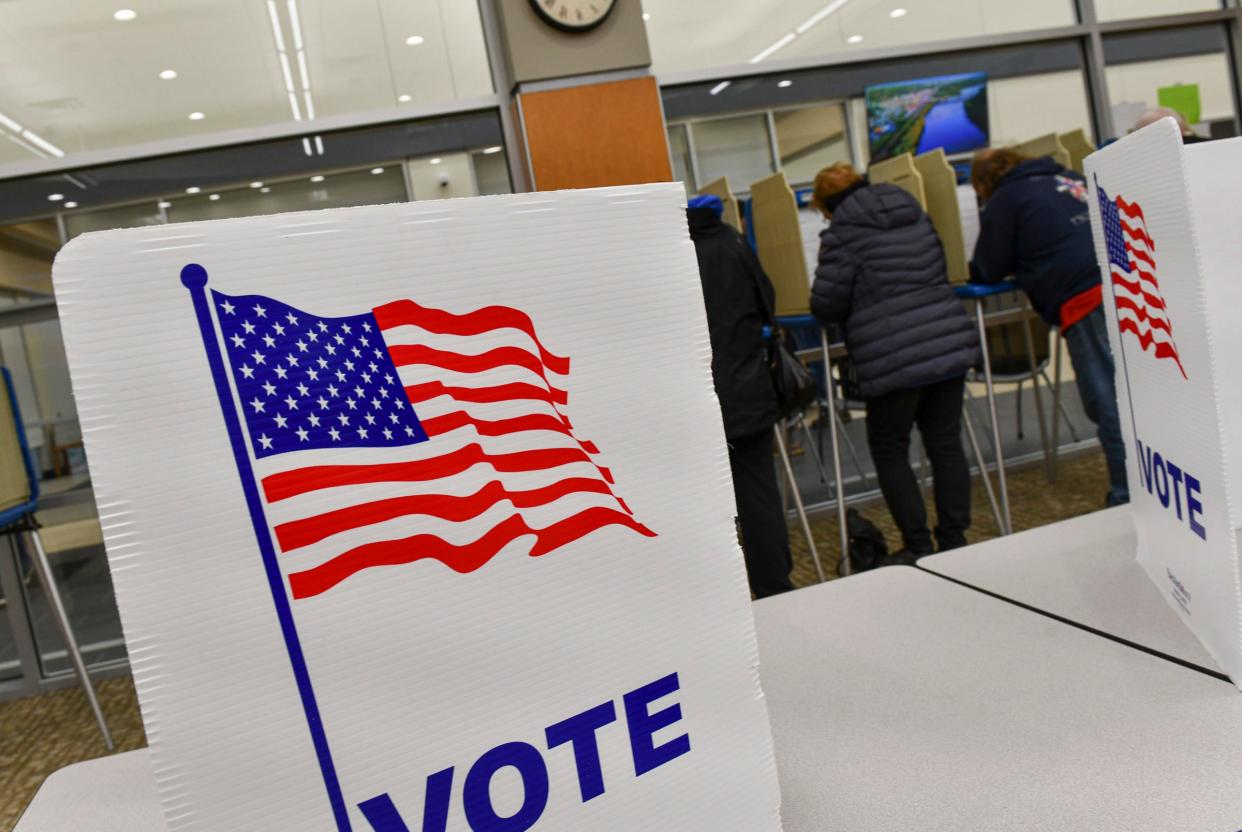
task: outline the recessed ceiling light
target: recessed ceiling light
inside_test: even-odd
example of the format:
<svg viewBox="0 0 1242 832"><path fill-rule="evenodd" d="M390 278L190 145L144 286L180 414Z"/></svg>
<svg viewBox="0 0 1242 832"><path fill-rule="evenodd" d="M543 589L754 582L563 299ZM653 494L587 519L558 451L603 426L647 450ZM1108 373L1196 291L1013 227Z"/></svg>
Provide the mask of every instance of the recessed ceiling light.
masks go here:
<svg viewBox="0 0 1242 832"><path fill-rule="evenodd" d="M261 193L265 194L270 193L271 189L270 187L264 187L260 188L260 193Z"/></svg>
<svg viewBox="0 0 1242 832"><path fill-rule="evenodd" d="M485 154L489 155L501 152L503 148L500 146L490 146L492 147L485 148L482 152Z"/></svg>
<svg viewBox="0 0 1242 832"><path fill-rule="evenodd" d="M219 194L210 194L209 196L209 200L213 201L217 201L221 198Z"/></svg>
<svg viewBox="0 0 1242 832"><path fill-rule="evenodd" d="M121 22L126 22L134 20L137 15L135 11L128 9L120 9L113 13L114 19Z"/></svg>
<svg viewBox="0 0 1242 832"><path fill-rule="evenodd" d="M167 201L161 201L158 203L158 207L165 209L172 207L172 203Z"/></svg>
<svg viewBox="0 0 1242 832"><path fill-rule="evenodd" d="M316 183L323 182L325 178L323 175L315 175L310 178L311 183Z"/></svg>
<svg viewBox="0 0 1242 832"><path fill-rule="evenodd" d="M201 188L197 186L192 186L187 188L186 189L186 193L191 195L201 193Z"/></svg>
<svg viewBox="0 0 1242 832"><path fill-rule="evenodd" d="M856 35L858 34L850 36L847 40L847 43L852 44L856 44L862 42L865 38L861 35Z"/></svg>
<svg viewBox="0 0 1242 832"><path fill-rule="evenodd" d="M406 94L401 94L403 95L398 96L398 101L401 103L407 103L412 100L410 95Z"/></svg>
<svg viewBox="0 0 1242 832"><path fill-rule="evenodd" d="M205 114L201 112L196 111L189 114L188 119L195 121L201 120L205 118Z"/></svg>
<svg viewBox="0 0 1242 832"><path fill-rule="evenodd" d="M442 163L442 159L440 157L436 157L429 160L430 165L438 165Z"/></svg>
<svg viewBox="0 0 1242 832"><path fill-rule="evenodd" d="M178 73L174 70L170 69L166 69L159 73L159 78L165 80L170 80L174 79L178 77Z"/></svg>
<svg viewBox="0 0 1242 832"><path fill-rule="evenodd" d="M371 174L378 175L384 172L384 167L377 167L372 169L371 170Z"/></svg>
<svg viewBox="0 0 1242 832"><path fill-rule="evenodd" d="M53 193L48 196L48 200L55 202L61 201L64 199L64 195L59 193Z"/></svg>
<svg viewBox="0 0 1242 832"><path fill-rule="evenodd" d="M710 89L709 94L713 96L717 95L731 85L731 81L722 81Z"/></svg>
<svg viewBox="0 0 1242 832"><path fill-rule="evenodd" d="M257 189L264 187L264 183L260 181L255 181L250 183L250 187Z"/></svg>
<svg viewBox="0 0 1242 832"><path fill-rule="evenodd" d="M64 203L64 207L67 209L72 209L78 207L78 203L75 201L69 201Z"/></svg>
<svg viewBox="0 0 1242 832"><path fill-rule="evenodd" d="M899 18L904 16L909 12L904 8L895 8L889 12L889 16L894 19Z"/></svg>
<svg viewBox="0 0 1242 832"><path fill-rule="evenodd" d="M648 21L652 18L651 17L650 13L646 13L644 12L642 16L642 17L644 21Z"/></svg>
<svg viewBox="0 0 1242 832"><path fill-rule="evenodd" d="M783 88L787 88L793 85L793 80L785 79L778 82L778 87Z"/></svg>
<svg viewBox="0 0 1242 832"><path fill-rule="evenodd" d="M418 35L412 35L406 38L405 43L412 46L420 45L425 42L425 37Z"/></svg>

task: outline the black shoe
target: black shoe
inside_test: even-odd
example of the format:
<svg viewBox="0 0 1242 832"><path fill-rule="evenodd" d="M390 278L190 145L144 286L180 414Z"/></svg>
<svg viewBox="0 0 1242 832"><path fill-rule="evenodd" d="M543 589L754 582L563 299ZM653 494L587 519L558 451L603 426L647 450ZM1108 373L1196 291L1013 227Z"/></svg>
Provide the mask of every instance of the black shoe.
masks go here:
<svg viewBox="0 0 1242 832"><path fill-rule="evenodd" d="M877 567L890 566L913 566L918 558L924 555L912 552L907 549L902 549L885 556L877 565Z"/></svg>

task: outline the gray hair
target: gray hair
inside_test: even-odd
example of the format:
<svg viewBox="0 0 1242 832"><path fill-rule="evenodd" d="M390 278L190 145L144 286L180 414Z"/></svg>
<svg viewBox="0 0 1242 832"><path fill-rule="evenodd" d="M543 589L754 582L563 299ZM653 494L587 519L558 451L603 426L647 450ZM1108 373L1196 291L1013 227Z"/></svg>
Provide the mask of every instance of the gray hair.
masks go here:
<svg viewBox="0 0 1242 832"><path fill-rule="evenodd" d="M1183 136L1193 135L1193 131L1184 115L1179 111L1166 107L1157 107L1147 111L1131 128L1129 132L1132 133L1166 117L1171 117L1176 121Z"/></svg>

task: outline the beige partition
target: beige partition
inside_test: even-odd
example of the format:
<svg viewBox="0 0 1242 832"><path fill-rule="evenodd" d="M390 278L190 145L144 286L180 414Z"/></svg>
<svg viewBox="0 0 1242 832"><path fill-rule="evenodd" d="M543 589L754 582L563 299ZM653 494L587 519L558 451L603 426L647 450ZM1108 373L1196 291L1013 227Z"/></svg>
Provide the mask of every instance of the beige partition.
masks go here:
<svg viewBox="0 0 1242 832"><path fill-rule="evenodd" d="M941 147L914 158L914 165L921 176L926 198L925 207L942 242L946 258L948 276L951 284L967 283L969 277L968 254L965 248L957 189L957 177Z"/></svg>
<svg viewBox="0 0 1242 832"><path fill-rule="evenodd" d="M810 280L803 246L797 200L782 171L774 175L754 183L751 187L751 219L760 262L776 289L776 315L805 314L809 312Z"/></svg>
<svg viewBox="0 0 1242 832"><path fill-rule="evenodd" d="M1017 146L1016 150L1026 156L1034 158L1045 157L1050 157L1059 164L1067 168L1071 167L1071 160L1070 155L1066 149L1061 143L1057 134L1052 133L1035 138Z"/></svg>
<svg viewBox="0 0 1242 832"><path fill-rule="evenodd" d="M0 511L8 510L27 502L30 494L28 478L18 436L17 425L11 403L10 394L5 384L0 383Z"/></svg>
<svg viewBox="0 0 1242 832"><path fill-rule="evenodd" d="M1088 138L1084 130L1080 128L1070 132L1059 135L1060 144L1064 147L1069 156L1070 162L1069 167L1079 173L1084 173L1084 158L1097 150Z"/></svg>
<svg viewBox="0 0 1242 832"><path fill-rule="evenodd" d="M736 229L739 233L744 233L742 218L738 202L730 187L727 177L722 177L706 185L697 192L701 195L713 195L721 199L724 206L723 221Z"/></svg>
<svg viewBox="0 0 1242 832"><path fill-rule="evenodd" d="M928 203L922 175L915 165L913 155L906 153L871 165L868 171L869 181L873 184L887 183L899 186L911 193L925 210Z"/></svg>

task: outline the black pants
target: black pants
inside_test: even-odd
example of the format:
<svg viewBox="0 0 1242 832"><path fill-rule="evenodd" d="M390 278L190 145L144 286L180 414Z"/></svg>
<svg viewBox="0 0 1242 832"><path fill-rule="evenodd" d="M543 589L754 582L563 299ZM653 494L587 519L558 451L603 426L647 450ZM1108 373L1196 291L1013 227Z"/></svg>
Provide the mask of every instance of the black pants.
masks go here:
<svg viewBox="0 0 1242 832"><path fill-rule="evenodd" d="M773 433L769 430L729 441L729 453L745 562L751 590L756 597L765 597L794 589L789 577L792 566L786 520L778 488L773 458Z"/></svg>
<svg viewBox="0 0 1242 832"><path fill-rule="evenodd" d="M968 465L960 439L964 378L959 378L917 389L899 391L867 400L867 439L882 492L894 521L902 533L905 547L916 556L934 552L921 490L909 460L911 429L917 423L932 469L937 522L935 537L941 551L965 545L965 532L970 524L971 484Z"/></svg>

